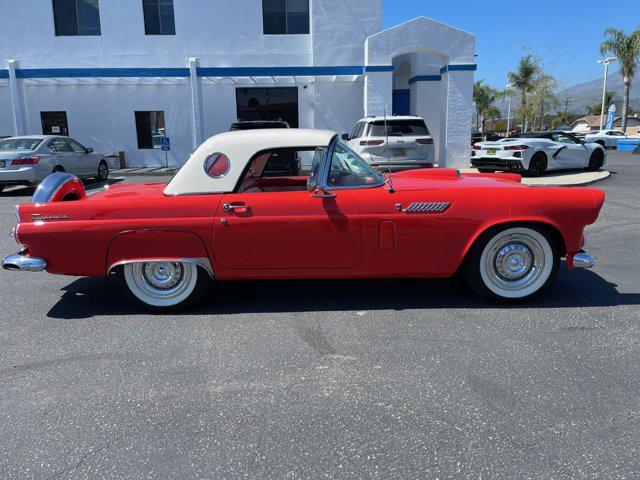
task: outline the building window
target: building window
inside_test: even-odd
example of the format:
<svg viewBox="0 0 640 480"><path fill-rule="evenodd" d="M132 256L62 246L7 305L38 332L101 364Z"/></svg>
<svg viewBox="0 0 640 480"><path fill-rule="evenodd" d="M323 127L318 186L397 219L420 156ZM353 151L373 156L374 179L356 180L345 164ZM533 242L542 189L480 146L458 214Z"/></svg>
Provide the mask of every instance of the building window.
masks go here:
<svg viewBox="0 0 640 480"><path fill-rule="evenodd" d="M161 149L162 139L166 135L164 113L163 111L136 111L135 115L138 149Z"/></svg>
<svg viewBox="0 0 640 480"><path fill-rule="evenodd" d="M49 112L40 112L41 119L42 131L44 135L61 135L68 136L69 132L67 120L67 116L65 111L49 111Z"/></svg>
<svg viewBox="0 0 640 480"><path fill-rule="evenodd" d="M286 121L291 128L298 128L298 91L297 87L275 87L273 88L236 88L237 114L238 120L243 121L278 120Z"/></svg>
<svg viewBox="0 0 640 480"><path fill-rule="evenodd" d="M97 35L101 35L98 0L53 0L53 10L56 36L76 36L80 35L84 36Z"/></svg>
<svg viewBox="0 0 640 480"><path fill-rule="evenodd" d="M175 26L173 0L142 0L146 35L175 35Z"/></svg>
<svg viewBox="0 0 640 480"><path fill-rule="evenodd" d="M309 0L262 0L263 6L263 28L264 34L309 34Z"/></svg>

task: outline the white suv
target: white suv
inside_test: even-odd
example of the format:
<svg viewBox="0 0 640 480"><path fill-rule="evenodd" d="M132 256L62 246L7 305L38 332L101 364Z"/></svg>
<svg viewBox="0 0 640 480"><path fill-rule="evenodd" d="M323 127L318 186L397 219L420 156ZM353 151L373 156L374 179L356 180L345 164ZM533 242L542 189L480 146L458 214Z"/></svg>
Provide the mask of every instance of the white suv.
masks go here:
<svg viewBox="0 0 640 480"><path fill-rule="evenodd" d="M435 160L435 152L433 139L423 119L416 116L391 116L386 118L387 129L385 133L385 119L381 116L363 118L357 122L351 134L344 134L342 137L351 149L373 166L382 170L388 170L388 154L392 170L400 170L410 168L424 168L433 167Z"/></svg>

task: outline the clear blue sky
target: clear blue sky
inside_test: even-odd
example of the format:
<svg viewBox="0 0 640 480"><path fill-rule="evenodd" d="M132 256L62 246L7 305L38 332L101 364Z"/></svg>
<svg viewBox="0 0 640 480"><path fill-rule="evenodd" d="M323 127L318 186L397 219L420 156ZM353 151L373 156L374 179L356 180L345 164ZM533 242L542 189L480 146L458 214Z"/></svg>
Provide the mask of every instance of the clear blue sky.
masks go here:
<svg viewBox="0 0 640 480"><path fill-rule="evenodd" d="M419 16L424 16L469 32L476 35L476 48L478 69L476 79L484 78L490 85L502 89L507 83L507 73L515 68L520 57L530 52L541 59L545 69L559 80L564 87L598 78L603 75L603 68L595 62L599 57L599 47L605 28L614 27L629 31L640 26L640 0L618 0L614 2L604 0L558 1L545 0L523 1L489 1L451 0L446 2L433 0L383 0L383 27L387 28Z"/></svg>

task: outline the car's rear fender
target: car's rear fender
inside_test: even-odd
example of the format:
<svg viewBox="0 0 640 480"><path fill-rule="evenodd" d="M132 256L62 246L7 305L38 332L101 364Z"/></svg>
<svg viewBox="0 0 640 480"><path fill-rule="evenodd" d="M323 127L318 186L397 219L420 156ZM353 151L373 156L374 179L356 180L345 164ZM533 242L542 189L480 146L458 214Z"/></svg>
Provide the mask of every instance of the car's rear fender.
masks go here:
<svg viewBox="0 0 640 480"><path fill-rule="evenodd" d="M129 263L163 260L164 261L181 261L197 265L205 269L213 279L214 273L210 263L208 251L202 238L193 232L177 229L140 229L121 232L112 239L107 250L105 272L110 273L117 267Z"/></svg>

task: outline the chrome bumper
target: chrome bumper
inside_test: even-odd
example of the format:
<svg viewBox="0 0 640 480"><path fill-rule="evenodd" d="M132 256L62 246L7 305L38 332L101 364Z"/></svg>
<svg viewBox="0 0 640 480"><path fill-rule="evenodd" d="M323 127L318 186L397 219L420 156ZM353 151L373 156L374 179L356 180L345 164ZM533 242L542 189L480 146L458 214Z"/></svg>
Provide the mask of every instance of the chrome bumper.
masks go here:
<svg viewBox="0 0 640 480"><path fill-rule="evenodd" d="M6 270L19 270L33 272L38 272L46 269L47 265L44 259L36 257L32 257L17 253L4 258L1 266Z"/></svg>
<svg viewBox="0 0 640 480"><path fill-rule="evenodd" d="M594 258L589 254L585 252L579 252L571 257L569 260L569 264L570 268L592 268L596 262Z"/></svg>

